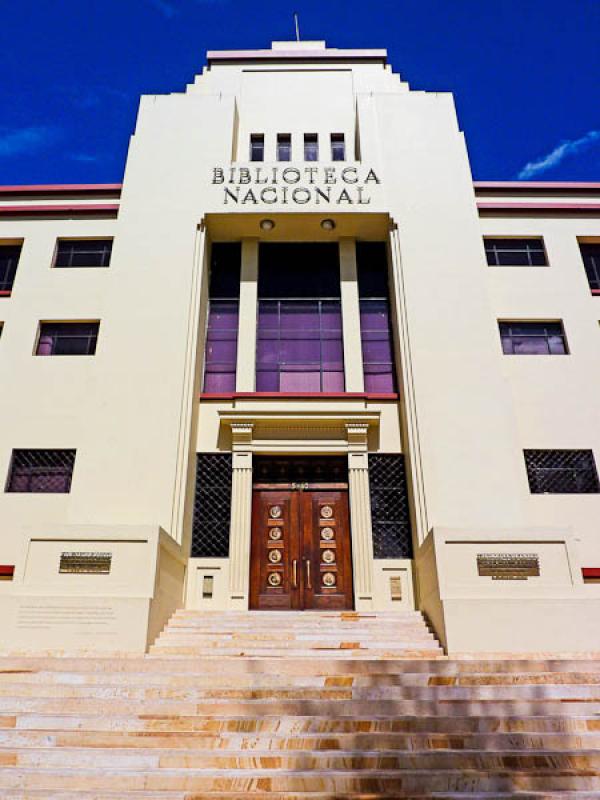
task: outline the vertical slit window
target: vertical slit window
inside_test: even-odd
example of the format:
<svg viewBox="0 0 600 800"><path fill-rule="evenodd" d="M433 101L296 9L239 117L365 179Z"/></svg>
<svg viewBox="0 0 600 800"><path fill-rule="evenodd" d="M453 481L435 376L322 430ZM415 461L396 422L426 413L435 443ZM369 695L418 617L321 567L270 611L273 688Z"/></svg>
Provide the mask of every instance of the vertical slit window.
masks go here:
<svg viewBox="0 0 600 800"><path fill-rule="evenodd" d="M387 256L386 245L382 242L358 242L356 252L357 258L361 335L365 391L371 393L394 393L396 389L396 379L394 363L394 353L389 296Z"/></svg>
<svg viewBox="0 0 600 800"><path fill-rule="evenodd" d="M260 246L259 269L259 294L256 371L256 390L260 392L281 392L312 393L344 391L344 371L342 325L339 274L339 257L337 245L296 244L292 245L266 244Z"/></svg>
<svg viewBox="0 0 600 800"><path fill-rule="evenodd" d="M595 294L600 294L600 243L580 243L580 249L586 274L591 291Z"/></svg>
<svg viewBox="0 0 600 800"><path fill-rule="evenodd" d="M209 393L229 393L235 391L236 376L241 256L241 245L237 243L215 243L212 247L209 289L209 303L206 334L204 382L203 391Z"/></svg>
<svg viewBox="0 0 600 800"><path fill-rule="evenodd" d="M250 139L250 161L264 161L264 134L251 134Z"/></svg>
<svg viewBox="0 0 600 800"><path fill-rule="evenodd" d="M21 252L21 245L0 245L0 294L9 294L12 290L18 264Z"/></svg>
<svg viewBox="0 0 600 800"><path fill-rule="evenodd" d="M400 454L369 454L368 459L374 557L380 559L403 558L412 558L413 552L410 516L404 456Z"/></svg>
<svg viewBox="0 0 600 800"><path fill-rule="evenodd" d="M331 155L332 161L345 161L346 157L345 146L345 138L343 133L335 133L331 135Z"/></svg>
<svg viewBox="0 0 600 800"><path fill-rule="evenodd" d="M318 134L304 134L304 161L318 161L319 156L318 147Z"/></svg>
<svg viewBox="0 0 600 800"><path fill-rule="evenodd" d="M191 556L209 558L227 558L229 553L229 542L232 482L232 453L197 453L195 498L194 499Z"/></svg>
<svg viewBox="0 0 600 800"><path fill-rule="evenodd" d="M277 161L291 161L291 134L277 134Z"/></svg>

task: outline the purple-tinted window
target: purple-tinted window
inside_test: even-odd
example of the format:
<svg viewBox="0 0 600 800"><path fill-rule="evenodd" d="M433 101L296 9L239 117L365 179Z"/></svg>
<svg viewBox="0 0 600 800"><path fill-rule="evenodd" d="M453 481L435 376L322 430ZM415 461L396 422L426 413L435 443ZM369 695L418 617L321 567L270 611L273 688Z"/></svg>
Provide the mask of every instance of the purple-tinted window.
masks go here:
<svg viewBox="0 0 600 800"><path fill-rule="evenodd" d="M42 322L40 326L39 337L36 352L37 356L81 355L95 355L99 328L99 322L66 322L58 323Z"/></svg>
<svg viewBox="0 0 600 800"><path fill-rule="evenodd" d="M499 326L503 350L503 354L520 355L553 355L568 354L565 333L561 322L500 322Z"/></svg>
<svg viewBox="0 0 600 800"><path fill-rule="evenodd" d="M396 391L393 343L387 274L387 258L385 242L357 243L357 256L360 308L361 334L365 392L372 393L392 393Z"/></svg>
<svg viewBox="0 0 600 800"><path fill-rule="evenodd" d="M263 392L344 392L344 371L341 314L340 300L260 300L258 315L257 370L256 390Z"/></svg>
<svg viewBox="0 0 600 800"><path fill-rule="evenodd" d="M213 244L212 250L208 317L206 333L205 354L204 393L229 393L235 391L238 335L241 250L239 243Z"/></svg>
<svg viewBox="0 0 600 800"><path fill-rule="evenodd" d="M70 492L76 450L34 450L14 449L13 453L6 491L13 493L66 493Z"/></svg>

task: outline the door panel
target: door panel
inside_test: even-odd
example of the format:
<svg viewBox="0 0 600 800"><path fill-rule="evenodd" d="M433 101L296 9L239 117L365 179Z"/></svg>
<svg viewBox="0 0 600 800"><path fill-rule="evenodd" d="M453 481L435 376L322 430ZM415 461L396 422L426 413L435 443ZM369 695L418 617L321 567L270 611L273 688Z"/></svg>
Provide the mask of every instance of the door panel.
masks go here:
<svg viewBox="0 0 600 800"><path fill-rule="evenodd" d="M320 484L319 489L297 490L266 488L254 491L253 496L250 590L250 608L267 610L300 609L342 610L353 608L352 576L347 491L325 488Z"/></svg>
<svg viewBox="0 0 600 800"><path fill-rule="evenodd" d="M339 610L352 608L353 597L347 493L338 491L311 491L302 494L303 516L303 544L304 590L303 607L324 610Z"/></svg>

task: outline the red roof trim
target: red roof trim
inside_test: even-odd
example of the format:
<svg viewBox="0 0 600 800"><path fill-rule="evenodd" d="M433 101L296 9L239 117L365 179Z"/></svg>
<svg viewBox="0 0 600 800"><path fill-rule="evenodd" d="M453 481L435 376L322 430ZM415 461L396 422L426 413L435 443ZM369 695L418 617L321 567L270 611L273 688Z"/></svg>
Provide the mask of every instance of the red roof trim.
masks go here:
<svg viewBox="0 0 600 800"><path fill-rule="evenodd" d="M583 578L595 578L600 579L600 568L582 568L582 572Z"/></svg>
<svg viewBox="0 0 600 800"><path fill-rule="evenodd" d="M503 211L544 211L583 212L587 211L596 212L600 211L600 203L592 203L578 202L574 203L546 202L507 202L499 201L495 202L477 201L477 206L479 210L486 211L492 211L496 210Z"/></svg>
<svg viewBox="0 0 600 800"><path fill-rule="evenodd" d="M33 185L0 185L0 195L5 194L16 194L20 195L29 194L78 194L85 193L104 194L108 193L112 194L121 192L122 184L119 183L115 184L65 184Z"/></svg>
<svg viewBox="0 0 600 800"><path fill-rule="evenodd" d="M512 190L516 189L524 191L533 190L600 190L600 183L596 182L554 182L550 181L546 182L510 181L474 181L474 185L475 189L488 190Z"/></svg>
<svg viewBox="0 0 600 800"><path fill-rule="evenodd" d="M397 400L400 396L396 393L291 393L281 392L277 393L269 392L235 392L231 393L199 393L200 400L224 400L247 399L312 399L321 400L342 399L387 400Z"/></svg>
<svg viewBox="0 0 600 800"><path fill-rule="evenodd" d="M79 204L61 205L57 204L43 205L18 205L4 206L0 205L0 216L26 216L49 215L62 216L66 214L77 215L96 215L103 214L112 216L116 216L119 210L119 204Z"/></svg>
<svg viewBox="0 0 600 800"><path fill-rule="evenodd" d="M216 61L262 61L267 60L271 61L286 60L304 61L361 60L387 60L387 49L351 49L319 48L321 49L303 50L298 49L282 50L273 49L263 50L237 50L207 51L207 60L209 64Z"/></svg>
<svg viewBox="0 0 600 800"><path fill-rule="evenodd" d="M14 573L15 567L14 565L0 565L0 577L13 577Z"/></svg>

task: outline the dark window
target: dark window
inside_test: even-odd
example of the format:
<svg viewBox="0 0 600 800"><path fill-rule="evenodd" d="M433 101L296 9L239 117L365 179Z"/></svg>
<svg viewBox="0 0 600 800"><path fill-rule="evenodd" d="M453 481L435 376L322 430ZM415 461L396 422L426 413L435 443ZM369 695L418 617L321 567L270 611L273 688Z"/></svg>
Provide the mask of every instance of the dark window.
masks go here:
<svg viewBox="0 0 600 800"><path fill-rule="evenodd" d="M264 134L251 134L250 139L250 161L264 161Z"/></svg>
<svg viewBox="0 0 600 800"><path fill-rule="evenodd" d="M45 322L40 324L40 332L35 355L44 356L73 355L95 355L99 326L98 322Z"/></svg>
<svg viewBox="0 0 600 800"><path fill-rule="evenodd" d="M368 454L374 558L412 558L412 538L404 457L397 454Z"/></svg>
<svg viewBox="0 0 600 800"><path fill-rule="evenodd" d="M191 557L228 557L231 507L232 457L230 453L212 453L208 454L197 454L195 496L194 500Z"/></svg>
<svg viewBox="0 0 600 800"><path fill-rule="evenodd" d="M564 330L561 322L499 322L503 353L518 355L524 354L539 355L548 355L567 354L568 352Z"/></svg>
<svg viewBox="0 0 600 800"><path fill-rule="evenodd" d="M277 134L277 161L291 161L291 134Z"/></svg>
<svg viewBox="0 0 600 800"><path fill-rule="evenodd" d="M318 151L318 134L304 134L304 161L317 161L319 156Z"/></svg>
<svg viewBox="0 0 600 800"><path fill-rule="evenodd" d="M76 450L65 450L15 449L13 451L6 491L16 493L70 493L71 483Z"/></svg>
<svg viewBox="0 0 600 800"><path fill-rule="evenodd" d="M593 454L591 450L525 450L524 454L530 489L531 493L600 493L600 487Z"/></svg>
<svg viewBox="0 0 600 800"><path fill-rule="evenodd" d="M108 267L110 263L113 240L108 238L101 240L58 240L56 255L54 266L58 268L81 267Z"/></svg>
<svg viewBox="0 0 600 800"><path fill-rule="evenodd" d="M344 161L346 157L345 150L345 141L344 134L339 133L337 134L331 134L331 155L332 161Z"/></svg>
<svg viewBox="0 0 600 800"><path fill-rule="evenodd" d="M21 245L0 245L0 292L9 293L12 291L14 280L21 251Z"/></svg>
<svg viewBox="0 0 600 800"><path fill-rule="evenodd" d="M344 370L338 246L333 244L262 244L260 248L258 293L259 293L256 378L256 390L266 392L344 392Z"/></svg>
<svg viewBox="0 0 600 800"><path fill-rule="evenodd" d="M580 243L580 249L584 265L590 288L595 293L600 293L600 243Z"/></svg>
<svg viewBox="0 0 600 800"><path fill-rule="evenodd" d="M375 393L391 393L396 391L392 332L388 285L388 274L386 245L382 242L359 242L356 249L358 278L362 351L365 391Z"/></svg>
<svg viewBox="0 0 600 800"><path fill-rule="evenodd" d="M206 335L205 356L204 391L210 393L234 392L236 380L241 255L241 245L237 243L217 243L212 245L209 291L209 306Z"/></svg>
<svg viewBox="0 0 600 800"><path fill-rule="evenodd" d="M547 266L547 260L542 238L522 239L498 239L486 238L484 242L488 266Z"/></svg>

